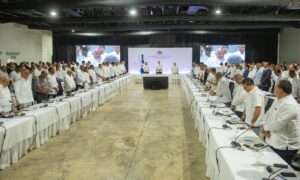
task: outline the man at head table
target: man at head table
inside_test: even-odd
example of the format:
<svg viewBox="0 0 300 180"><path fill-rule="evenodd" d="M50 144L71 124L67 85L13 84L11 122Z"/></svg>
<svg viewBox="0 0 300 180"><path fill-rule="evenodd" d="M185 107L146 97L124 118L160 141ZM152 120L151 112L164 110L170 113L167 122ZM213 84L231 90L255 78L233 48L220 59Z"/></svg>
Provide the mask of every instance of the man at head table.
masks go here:
<svg viewBox="0 0 300 180"><path fill-rule="evenodd" d="M178 68L176 64L176 62L174 62L172 68L172 74L178 74Z"/></svg>
<svg viewBox="0 0 300 180"><path fill-rule="evenodd" d="M277 154L289 164L290 164L297 152L300 148L300 115L299 106L295 100L292 95L292 84L287 80L282 80L275 86L275 94L278 100L274 102L264 117L264 123L261 127L262 134L266 137L266 141Z"/></svg>
<svg viewBox="0 0 300 180"><path fill-rule="evenodd" d="M0 77L0 115L3 115L5 111L6 112L10 112L12 110L11 108L12 104L12 100L10 92L8 87L10 83L10 81L8 77Z"/></svg>
<svg viewBox="0 0 300 180"><path fill-rule="evenodd" d="M163 68L160 62L161 61L158 61L156 67L156 74L162 74L163 72Z"/></svg>
<svg viewBox="0 0 300 180"><path fill-rule="evenodd" d="M149 74L150 70L148 63L149 62L145 62L143 66L144 74Z"/></svg>

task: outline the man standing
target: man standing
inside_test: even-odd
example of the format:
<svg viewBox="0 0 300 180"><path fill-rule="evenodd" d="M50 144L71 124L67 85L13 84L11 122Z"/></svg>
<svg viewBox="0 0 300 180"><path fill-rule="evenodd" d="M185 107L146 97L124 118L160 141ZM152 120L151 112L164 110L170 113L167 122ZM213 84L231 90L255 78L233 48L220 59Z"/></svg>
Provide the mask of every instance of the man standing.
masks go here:
<svg viewBox="0 0 300 180"><path fill-rule="evenodd" d="M178 68L175 62L174 61L172 68L172 74L178 74Z"/></svg>
<svg viewBox="0 0 300 180"><path fill-rule="evenodd" d="M158 61L156 67L156 74L162 74L163 70L163 68L161 64L160 65L160 61Z"/></svg>
<svg viewBox="0 0 300 180"><path fill-rule="evenodd" d="M262 68L260 63L257 63L256 66L256 72L253 80L255 85L259 85L261 81L263 72L263 68Z"/></svg>
<svg viewBox="0 0 300 180"><path fill-rule="evenodd" d="M56 97L59 90L59 89L55 73L56 72L54 67L50 67L49 69L49 73L47 78L48 78L49 95L49 96L53 98L55 98Z"/></svg>
<svg viewBox="0 0 300 180"><path fill-rule="evenodd" d="M227 80L222 77L222 73L221 72L217 72L216 75L216 79L217 83L216 90L210 92L210 95L216 95L217 97L218 102L223 103L228 106L230 105L231 101L231 95L229 87L229 84Z"/></svg>
<svg viewBox="0 0 300 180"><path fill-rule="evenodd" d="M10 80L6 77L0 77L0 115L4 114L2 113L5 112L9 112L11 111L12 101L11 95L9 90L8 85L10 84Z"/></svg>
<svg viewBox="0 0 300 180"><path fill-rule="evenodd" d="M279 101L275 101L265 116L265 124L261 128L263 134L266 138L266 141L277 154L289 164L291 165L291 162L294 156L300 148L300 115L299 106L296 101L291 95L292 91L292 87L291 83L287 80L281 80L275 88L275 94L278 100Z"/></svg>
<svg viewBox="0 0 300 180"><path fill-rule="evenodd" d="M70 70L68 70L67 73L64 78L64 88L66 92L66 93L70 93L74 91L76 88L76 86L73 75L72 76L72 71Z"/></svg>
<svg viewBox="0 0 300 180"><path fill-rule="evenodd" d="M234 79L236 83L235 88L235 92L236 92L234 96L231 104L231 108L234 110L236 115L241 118L243 114L245 107L245 103L244 101L246 97L246 93L247 94L242 85L242 81L244 80L243 76L242 76L238 74L234 76Z"/></svg>
<svg viewBox="0 0 300 180"><path fill-rule="evenodd" d="M269 66L269 63L268 62L264 62L264 68L261 79L260 84L260 88L264 91L269 91L269 89L271 85L271 78L272 72Z"/></svg>
<svg viewBox="0 0 300 180"><path fill-rule="evenodd" d="M48 95L49 91L48 82L47 83L46 79L48 75L46 71L41 71L41 74L40 75L36 80L34 85L35 89L35 93L37 102L40 103L44 100L47 100L48 99Z"/></svg>
<svg viewBox="0 0 300 180"><path fill-rule="evenodd" d="M145 62L143 66L144 74L149 74L150 70L149 66L147 62Z"/></svg>
<svg viewBox="0 0 300 180"><path fill-rule="evenodd" d="M9 78L9 76L7 72L7 67L5 66L1 66L0 69L0 77L5 77Z"/></svg>
<svg viewBox="0 0 300 180"><path fill-rule="evenodd" d="M298 78L295 70L290 70L289 73L290 78L287 79L291 82L292 86L292 95L297 101L300 97L300 79Z"/></svg>
<svg viewBox="0 0 300 180"><path fill-rule="evenodd" d="M242 82L243 86L245 90L248 94L246 97L245 110L243 116L241 117L241 121L243 121L248 124L250 128L252 128L254 132L258 135L259 133L259 126L261 122L262 117L264 114L264 96L261 90L256 86L254 84L253 80L249 78L245 78Z"/></svg>
<svg viewBox="0 0 300 180"><path fill-rule="evenodd" d="M16 81L14 86L15 90L15 94L17 101L19 105L19 109L23 109L28 107L32 105L34 100L33 96L32 87L32 80L28 78L29 76L29 71L26 69L22 69L20 73L21 73L21 78L17 81Z"/></svg>

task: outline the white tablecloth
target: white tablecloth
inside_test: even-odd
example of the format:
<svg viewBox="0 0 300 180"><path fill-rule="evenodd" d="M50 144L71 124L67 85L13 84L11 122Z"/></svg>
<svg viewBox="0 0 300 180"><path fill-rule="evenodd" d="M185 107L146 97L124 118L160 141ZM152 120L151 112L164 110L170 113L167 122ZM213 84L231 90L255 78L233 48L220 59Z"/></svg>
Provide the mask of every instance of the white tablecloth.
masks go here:
<svg viewBox="0 0 300 180"><path fill-rule="evenodd" d="M26 115L24 116L9 118L0 118L0 121L3 121L6 129L6 136L3 142L3 139L5 131L3 127L0 127L0 148L3 143L3 150L0 161L0 169L4 169L8 167L13 163L17 162L21 157L28 153L30 147L33 148L38 148L43 144L49 141L50 138L57 135L61 131L69 129L70 124L78 120L82 117L87 115L87 113L95 110L100 105L107 101L120 92L135 80L134 75L126 75L111 82L102 84L85 92L77 93L72 97L65 98L61 101L47 104L48 106L39 108L31 107L24 111ZM41 106L42 104L37 105Z"/></svg>
<svg viewBox="0 0 300 180"><path fill-rule="evenodd" d="M217 180L229 179L231 180L235 179L239 180L248 179L255 179L260 180L264 177L268 178L269 174L264 166L252 166L255 162L259 161L270 166L275 163L286 164L278 155L269 148L262 149L258 152L248 149L244 151L231 148L221 148L216 155L216 149L224 146L231 147L231 142L240 134L246 130L238 130L237 128L246 125L228 125L233 129L221 129L227 120L238 119L229 108L224 108L224 105L213 103L219 107L215 108L210 107L211 103L216 100L216 97L212 97L204 92L200 82L188 76L182 76L181 85L191 106L191 110L192 116L195 122L195 128L198 132L199 136L199 141L206 147L206 160L207 170L206 175L212 179ZM249 130L236 141L242 144L251 144L262 142L260 138L251 130ZM226 115L222 116L218 116L214 115L216 111ZM288 178L291 179L300 179L300 177L295 178ZM288 171L293 171L290 166ZM276 170L278 169L274 168L272 169Z"/></svg>
<svg viewBox="0 0 300 180"><path fill-rule="evenodd" d="M135 80L137 84L143 84L143 77L168 77L168 80L169 84L180 84L180 80L182 75L178 74L136 74L135 76Z"/></svg>

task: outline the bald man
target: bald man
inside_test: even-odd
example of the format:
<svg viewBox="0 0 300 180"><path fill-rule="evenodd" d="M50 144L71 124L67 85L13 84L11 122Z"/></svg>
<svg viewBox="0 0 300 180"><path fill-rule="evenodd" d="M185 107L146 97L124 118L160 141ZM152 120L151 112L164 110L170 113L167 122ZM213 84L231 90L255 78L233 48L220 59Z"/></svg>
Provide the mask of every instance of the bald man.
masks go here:
<svg viewBox="0 0 300 180"><path fill-rule="evenodd" d="M4 112L9 112L11 111L12 101L11 95L9 90L8 86L10 83L10 81L8 77L0 77L0 115L4 114Z"/></svg>
<svg viewBox="0 0 300 180"><path fill-rule="evenodd" d="M19 105L19 109L23 109L28 107L32 105L34 100L32 90L32 82L30 78L29 77L30 73L27 69L23 68L20 72L21 74L21 78L17 81L15 83L15 94L17 101Z"/></svg>

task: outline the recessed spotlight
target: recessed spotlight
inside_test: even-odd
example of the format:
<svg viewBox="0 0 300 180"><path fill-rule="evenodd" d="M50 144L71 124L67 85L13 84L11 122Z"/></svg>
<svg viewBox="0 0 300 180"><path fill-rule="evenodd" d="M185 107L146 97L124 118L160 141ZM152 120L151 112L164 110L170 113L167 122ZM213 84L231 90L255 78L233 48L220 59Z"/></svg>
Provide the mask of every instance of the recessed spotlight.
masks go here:
<svg viewBox="0 0 300 180"><path fill-rule="evenodd" d="M70 31L74 33L76 31L73 29Z"/></svg>
<svg viewBox="0 0 300 180"><path fill-rule="evenodd" d="M130 11L130 15L135 16L137 13L136 9L131 9Z"/></svg>
<svg viewBox="0 0 300 180"><path fill-rule="evenodd" d="M53 10L53 11L50 12L51 17L52 16L56 16L57 14L57 12Z"/></svg>
<svg viewBox="0 0 300 180"><path fill-rule="evenodd" d="M218 9L214 12L218 15L221 14L221 10L219 9Z"/></svg>

